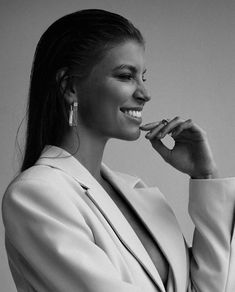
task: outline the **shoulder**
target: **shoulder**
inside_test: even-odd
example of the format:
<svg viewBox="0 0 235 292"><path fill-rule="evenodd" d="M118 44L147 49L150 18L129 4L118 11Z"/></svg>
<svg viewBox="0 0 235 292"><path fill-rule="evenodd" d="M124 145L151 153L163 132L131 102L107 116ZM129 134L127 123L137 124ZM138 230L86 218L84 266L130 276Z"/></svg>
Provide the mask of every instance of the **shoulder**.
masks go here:
<svg viewBox="0 0 235 292"><path fill-rule="evenodd" d="M8 187L4 195L2 202L2 217L5 228L6 235L16 246L20 240L23 245L26 236L34 238L44 232L44 236L50 236L53 232L55 233L64 226L67 229L75 223L92 238L90 228L85 221L85 217L89 210L83 198L84 190L77 182L67 183L68 179L63 172L48 166L39 166L35 166L25 171L15 178Z"/></svg>
<svg viewBox="0 0 235 292"><path fill-rule="evenodd" d="M52 167L43 165L35 165L20 174L11 182L7 188L3 197L2 204L2 213L4 218L10 209L18 212L19 209L26 208L34 208L35 206L38 208L46 208L50 209L54 208L58 208L64 205L69 206L72 202L71 197L73 193L72 189L74 181L73 179L61 171ZM76 185L76 192L79 193L79 189L83 190L78 183Z"/></svg>
<svg viewBox="0 0 235 292"><path fill-rule="evenodd" d="M44 185L50 186L54 180L55 176L54 172L48 167L38 166L33 166L28 169L24 171L14 178L12 181L8 186L3 197L3 202L2 204L4 205L6 201L13 199L14 196L20 197L24 195L26 192L28 197L30 191L30 195L34 193L31 192L34 188L39 190L43 188Z"/></svg>
<svg viewBox="0 0 235 292"><path fill-rule="evenodd" d="M45 185L50 188L55 187L53 188L58 189L63 183L63 185L69 180L69 176L64 172L63 172L59 169L54 168L47 165L35 165L21 173L16 177L12 181L7 188L5 194L6 194L12 191L12 190L16 190L20 187L33 187L38 185L42 187Z"/></svg>

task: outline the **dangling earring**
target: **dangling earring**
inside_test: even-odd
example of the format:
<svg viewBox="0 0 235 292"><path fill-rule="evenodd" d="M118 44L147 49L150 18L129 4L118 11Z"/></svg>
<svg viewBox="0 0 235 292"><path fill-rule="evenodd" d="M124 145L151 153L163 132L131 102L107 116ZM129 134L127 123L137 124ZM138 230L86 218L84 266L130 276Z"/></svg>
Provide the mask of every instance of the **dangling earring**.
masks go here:
<svg viewBox="0 0 235 292"><path fill-rule="evenodd" d="M72 127L76 127L77 125L77 117L78 103L76 102L72 102L74 103L70 105L69 118L69 126Z"/></svg>

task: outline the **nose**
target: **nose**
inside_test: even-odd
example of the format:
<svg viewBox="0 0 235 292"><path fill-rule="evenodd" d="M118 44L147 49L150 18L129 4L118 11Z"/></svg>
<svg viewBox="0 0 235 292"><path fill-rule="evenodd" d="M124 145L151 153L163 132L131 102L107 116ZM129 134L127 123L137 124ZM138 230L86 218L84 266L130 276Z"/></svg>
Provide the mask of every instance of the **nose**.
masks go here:
<svg viewBox="0 0 235 292"><path fill-rule="evenodd" d="M151 96L149 95L147 90L143 84L139 86L136 90L134 94L134 98L138 100L139 101L143 102L147 102L151 100Z"/></svg>

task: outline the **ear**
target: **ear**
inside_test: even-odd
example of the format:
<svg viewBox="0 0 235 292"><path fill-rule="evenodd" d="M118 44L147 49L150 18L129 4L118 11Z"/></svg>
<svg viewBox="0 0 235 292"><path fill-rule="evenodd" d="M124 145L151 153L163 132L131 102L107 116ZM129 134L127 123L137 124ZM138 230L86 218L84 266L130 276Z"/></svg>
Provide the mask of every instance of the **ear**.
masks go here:
<svg viewBox="0 0 235 292"><path fill-rule="evenodd" d="M77 90L75 85L74 84L73 79L66 73L68 72L67 68L63 68L59 70L58 70L56 74L56 80L62 95L65 99L65 100L70 106L73 102L77 101Z"/></svg>

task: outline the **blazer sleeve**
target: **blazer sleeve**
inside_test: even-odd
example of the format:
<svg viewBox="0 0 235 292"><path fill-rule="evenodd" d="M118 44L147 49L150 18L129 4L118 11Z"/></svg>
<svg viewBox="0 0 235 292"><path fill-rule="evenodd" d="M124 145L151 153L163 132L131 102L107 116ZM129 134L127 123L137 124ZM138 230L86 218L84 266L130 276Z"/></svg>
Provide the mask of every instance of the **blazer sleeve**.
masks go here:
<svg viewBox="0 0 235 292"><path fill-rule="evenodd" d="M120 292L141 292L140 288L133 285L122 280L119 273L103 250L95 244L92 231L82 213L64 193L66 191L56 187L55 183L49 184L46 180L21 180L14 183L8 189L3 202L3 217L7 238L17 251L23 263L25 281L36 291L74 292L79 291L101 292L105 291ZM84 203L81 199L81 204Z"/></svg>
<svg viewBox="0 0 235 292"><path fill-rule="evenodd" d="M235 244L233 236L234 229L235 203L235 178L228 178L226 179L192 180L190 182L189 213L195 225L195 228L192 247L191 265L190 269L191 277L191 281L189 291L202 292L235 292L235 277L234 252Z"/></svg>

